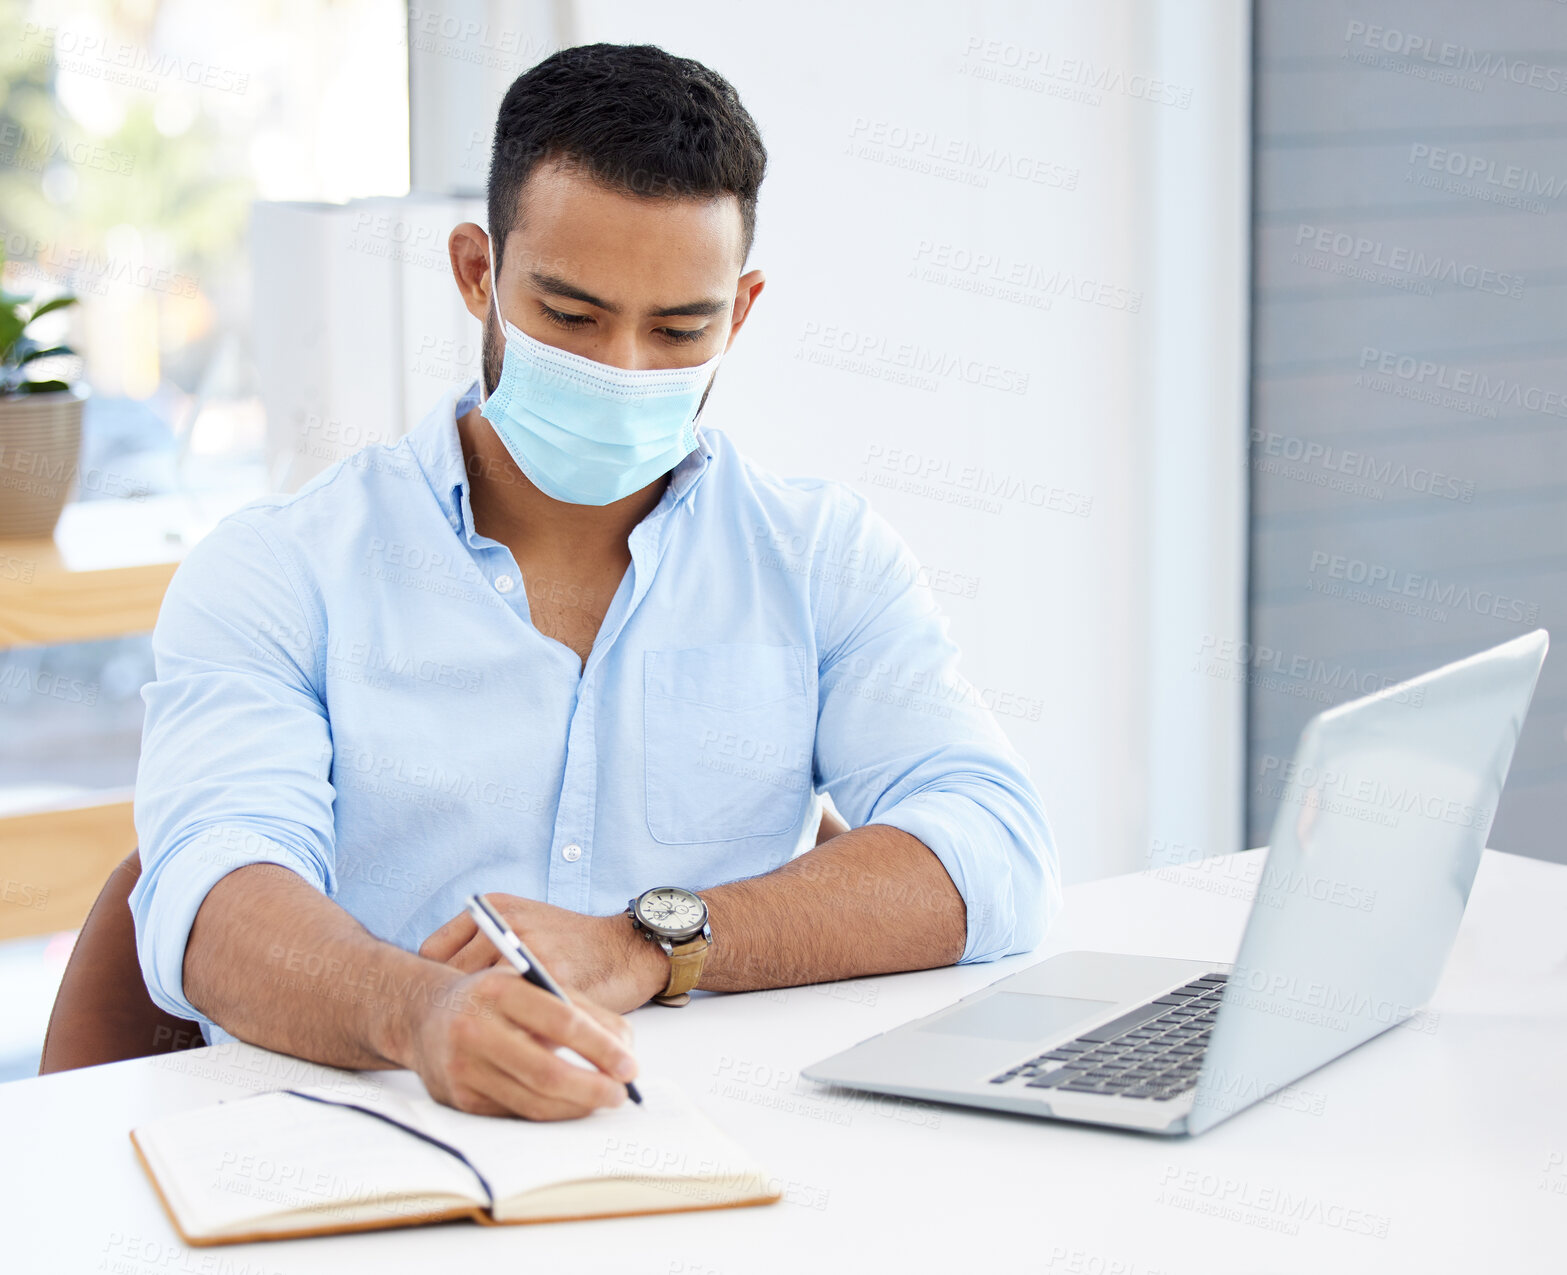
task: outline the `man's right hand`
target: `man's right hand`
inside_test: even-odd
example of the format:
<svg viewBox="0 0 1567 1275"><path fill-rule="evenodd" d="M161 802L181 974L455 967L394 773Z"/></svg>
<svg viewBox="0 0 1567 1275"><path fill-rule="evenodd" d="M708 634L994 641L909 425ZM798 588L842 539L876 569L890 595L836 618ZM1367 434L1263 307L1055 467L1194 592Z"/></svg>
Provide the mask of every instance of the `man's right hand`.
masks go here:
<svg viewBox="0 0 1567 1275"><path fill-rule="evenodd" d="M580 998L570 1005L532 985L510 968L494 967L441 983L426 1002L412 1006L402 1063L419 1073L432 1097L461 1111L490 1115L514 1115L537 1120L569 1119L627 1101L625 1082L636 1076L636 1063L628 1049L631 1028L622 1018ZM601 1070L589 1070L554 1053L557 1046L567 1046Z"/></svg>
<svg viewBox="0 0 1567 1275"><path fill-rule="evenodd" d="M407 1067L419 1073L432 1097L465 1112L549 1120L576 1117L626 1100L625 1081L637 1073L628 1049L631 1028L623 1019L579 994L570 1005L529 984L507 965L466 974L376 938L336 903L285 866L256 862L233 870L212 887L199 909L184 951L183 985L193 1007L242 1041L349 1070ZM564 1045L604 1070L590 1070L555 1054Z"/></svg>

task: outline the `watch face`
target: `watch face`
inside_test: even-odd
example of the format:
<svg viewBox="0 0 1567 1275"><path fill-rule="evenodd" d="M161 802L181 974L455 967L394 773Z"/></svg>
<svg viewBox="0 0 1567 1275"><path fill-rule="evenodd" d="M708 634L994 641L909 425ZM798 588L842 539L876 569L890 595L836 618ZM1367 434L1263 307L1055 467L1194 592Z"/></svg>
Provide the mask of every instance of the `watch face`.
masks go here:
<svg viewBox="0 0 1567 1275"><path fill-rule="evenodd" d="M690 891L676 887L661 887L647 892L638 899L636 906L636 917L647 927L664 936L679 935L699 930L706 919L706 907L702 900Z"/></svg>

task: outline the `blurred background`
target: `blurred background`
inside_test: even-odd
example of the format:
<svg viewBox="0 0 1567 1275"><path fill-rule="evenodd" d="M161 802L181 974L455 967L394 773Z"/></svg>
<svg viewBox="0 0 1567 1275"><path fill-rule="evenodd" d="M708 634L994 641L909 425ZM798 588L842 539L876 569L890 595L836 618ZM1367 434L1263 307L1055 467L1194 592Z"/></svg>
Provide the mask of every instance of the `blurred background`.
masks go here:
<svg viewBox="0 0 1567 1275"><path fill-rule="evenodd" d="M1567 305L1567 6L1548 0L1367 0L1188 0L657 6L589 0L402 5L384 0L0 0L0 242L6 291L80 298L38 325L79 352L87 397L75 485L52 545L0 542L0 1079L32 1072L57 977L79 922L120 847L136 766L149 642L128 619L73 616L69 642L21 614L31 591L68 577L91 612L164 574L217 518L261 493L289 489L366 443L396 439L478 369L479 327L459 304L444 243L458 221L479 221L494 113L509 82L558 47L595 41L650 42L708 63L737 86L771 154L752 259L769 286L706 411L764 466L851 482L893 521L923 560L975 683L1025 757L1047 802L1068 882L1265 844L1274 808L1262 776L1314 712L1567 616ZM1560 651L1549 656L1490 844L1564 862L1567 694Z"/></svg>

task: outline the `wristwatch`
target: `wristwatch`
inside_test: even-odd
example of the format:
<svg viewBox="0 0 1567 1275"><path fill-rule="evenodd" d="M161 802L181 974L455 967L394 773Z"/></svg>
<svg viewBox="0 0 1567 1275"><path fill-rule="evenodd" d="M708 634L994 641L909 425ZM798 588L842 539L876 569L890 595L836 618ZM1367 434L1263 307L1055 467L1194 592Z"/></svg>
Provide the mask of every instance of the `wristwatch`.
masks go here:
<svg viewBox="0 0 1567 1275"><path fill-rule="evenodd" d="M712 945L712 933L706 904L698 895L681 887L664 886L650 889L629 901L627 911L633 926L645 940L657 943L671 959L670 977L664 991L652 998L657 1003L680 1007L689 1002L689 991L698 983L708 950Z"/></svg>

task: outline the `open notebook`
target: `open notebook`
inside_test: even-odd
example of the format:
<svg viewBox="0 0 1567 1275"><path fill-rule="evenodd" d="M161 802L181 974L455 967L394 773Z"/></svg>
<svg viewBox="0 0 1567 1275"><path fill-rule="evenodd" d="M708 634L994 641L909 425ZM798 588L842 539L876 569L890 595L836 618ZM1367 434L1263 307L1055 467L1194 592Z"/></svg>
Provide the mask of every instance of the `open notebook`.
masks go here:
<svg viewBox="0 0 1567 1275"><path fill-rule="evenodd" d="M133 1143L181 1239L197 1246L391 1227L468 1217L485 1224L516 1224L773 1203L781 1193L762 1170L668 1081L638 1082L645 1102L599 1111L578 1120L539 1122L467 1114L434 1102L413 1072L353 1073L353 1088L329 1084L270 1091L175 1115L132 1130Z"/></svg>

